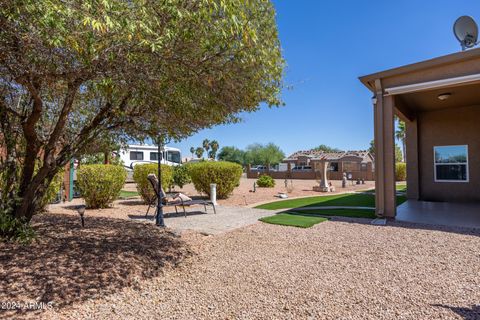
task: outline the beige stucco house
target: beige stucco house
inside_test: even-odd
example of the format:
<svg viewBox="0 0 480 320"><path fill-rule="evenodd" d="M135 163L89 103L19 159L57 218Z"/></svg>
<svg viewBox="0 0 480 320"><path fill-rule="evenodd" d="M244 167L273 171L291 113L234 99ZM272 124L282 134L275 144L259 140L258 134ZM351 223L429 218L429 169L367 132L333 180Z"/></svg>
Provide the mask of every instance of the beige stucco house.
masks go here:
<svg viewBox="0 0 480 320"><path fill-rule="evenodd" d="M315 172L319 169L319 164L323 161L327 161L329 169L328 172L328 180L341 180L344 172L350 175L352 179L374 180L374 160L372 155L367 151L351 151L327 152L311 149L313 150L297 151L286 158L281 162L285 163L289 163L292 168L306 166L311 167L313 172L312 175L312 179L316 179Z"/></svg>
<svg viewBox="0 0 480 320"><path fill-rule="evenodd" d="M394 164L394 114L406 122L407 193L408 202L424 202L461 203L480 204L480 49L472 49L425 61L360 77L360 81L373 93L372 101L374 106L374 130L376 153L375 165L376 195L376 208L378 216L395 217L397 212L395 197ZM423 204L422 208L432 207Z"/></svg>

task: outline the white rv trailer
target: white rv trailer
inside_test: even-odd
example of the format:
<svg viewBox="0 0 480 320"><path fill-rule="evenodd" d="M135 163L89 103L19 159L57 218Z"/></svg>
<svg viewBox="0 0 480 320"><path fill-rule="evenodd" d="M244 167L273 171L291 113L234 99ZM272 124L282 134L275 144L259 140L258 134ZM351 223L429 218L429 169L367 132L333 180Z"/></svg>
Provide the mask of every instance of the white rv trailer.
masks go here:
<svg viewBox="0 0 480 320"><path fill-rule="evenodd" d="M158 163L158 147L149 145L128 145L128 148L124 149L120 151L120 157L124 164L127 169L133 170L134 166L138 164L153 163ZM179 149L166 146L162 148L161 157L161 163L171 166L177 166L181 164L181 153Z"/></svg>

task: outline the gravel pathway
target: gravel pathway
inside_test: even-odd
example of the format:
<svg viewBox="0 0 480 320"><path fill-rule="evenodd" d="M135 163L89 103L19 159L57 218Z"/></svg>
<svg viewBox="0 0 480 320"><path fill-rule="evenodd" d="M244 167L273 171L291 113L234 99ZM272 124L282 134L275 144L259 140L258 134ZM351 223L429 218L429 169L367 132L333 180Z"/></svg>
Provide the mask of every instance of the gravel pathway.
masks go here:
<svg viewBox="0 0 480 320"><path fill-rule="evenodd" d="M189 214L186 219L179 208L180 215L172 215L165 219L165 224L176 232L183 232L188 230L192 230L200 233L212 235L230 231L242 227L257 223L258 219L267 216L273 215L276 211L239 207L216 206L216 215L210 207L207 207L207 214L201 213L192 208L187 208ZM197 206L197 210L204 210L204 208Z"/></svg>
<svg viewBox="0 0 480 320"><path fill-rule="evenodd" d="M44 318L67 319L317 319L480 319L480 233L476 231L445 229L434 230L396 223L388 226L374 226L346 220L322 222L309 229L292 228L259 223L227 233L211 236L184 234L182 238L190 245L194 253L181 267L167 271L164 275L142 282L134 289L129 287L103 298L75 304L71 307L43 314Z"/></svg>

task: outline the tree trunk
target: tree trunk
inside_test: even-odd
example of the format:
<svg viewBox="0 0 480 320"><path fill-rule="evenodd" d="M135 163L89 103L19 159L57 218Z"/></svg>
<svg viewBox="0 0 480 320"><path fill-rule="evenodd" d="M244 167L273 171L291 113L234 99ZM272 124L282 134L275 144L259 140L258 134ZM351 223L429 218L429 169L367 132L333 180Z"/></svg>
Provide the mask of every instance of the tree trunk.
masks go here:
<svg viewBox="0 0 480 320"><path fill-rule="evenodd" d="M13 212L13 216L18 219L24 219L28 223L37 212L41 209L40 205L44 197L49 186L61 167L56 165L49 167L43 166L34 177L20 198L20 200L14 208Z"/></svg>

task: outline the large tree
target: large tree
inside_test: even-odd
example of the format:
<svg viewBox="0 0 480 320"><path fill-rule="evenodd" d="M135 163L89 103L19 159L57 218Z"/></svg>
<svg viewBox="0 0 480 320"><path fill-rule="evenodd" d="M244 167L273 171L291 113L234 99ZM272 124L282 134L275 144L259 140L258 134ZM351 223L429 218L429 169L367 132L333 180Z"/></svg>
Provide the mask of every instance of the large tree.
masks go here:
<svg viewBox="0 0 480 320"><path fill-rule="evenodd" d="M221 148L218 157L219 160L233 162L243 165L245 165L245 151L244 151L233 146L226 146Z"/></svg>
<svg viewBox="0 0 480 320"><path fill-rule="evenodd" d="M326 152L327 153L341 152L342 150L337 148L331 147L324 144L322 144L313 149L313 150Z"/></svg>
<svg viewBox="0 0 480 320"><path fill-rule="evenodd" d="M275 165L282 161L285 157L284 152L278 146L273 143L269 143L265 145L257 143L247 146L245 154L245 159L247 163L255 165L267 165L265 166Z"/></svg>
<svg viewBox="0 0 480 320"><path fill-rule="evenodd" d="M179 139L209 126L238 121L236 113L256 111L261 102L271 105L278 105L284 63L281 54L273 6L268 0L198 0L184 1L136 0L126 1L0 0L0 150L0 177L2 184L0 210L28 222L38 209L39 202L56 173L73 157L81 156L94 142L96 137L107 135L119 140L131 137L136 139L164 137Z"/></svg>

